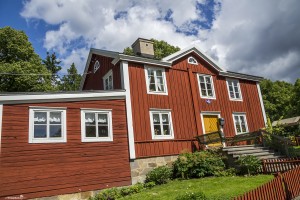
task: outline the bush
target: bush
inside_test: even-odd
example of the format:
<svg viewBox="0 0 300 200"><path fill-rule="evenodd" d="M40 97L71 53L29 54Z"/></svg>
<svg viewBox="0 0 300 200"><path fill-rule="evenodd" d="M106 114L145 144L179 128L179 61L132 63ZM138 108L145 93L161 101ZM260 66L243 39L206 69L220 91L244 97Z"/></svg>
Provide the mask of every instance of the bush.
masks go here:
<svg viewBox="0 0 300 200"><path fill-rule="evenodd" d="M259 168L260 170L262 164L260 160L256 157L252 155L243 155L245 156L240 156L238 160L236 161L239 166L239 173L242 174L246 174L250 175L257 174L259 172Z"/></svg>
<svg viewBox="0 0 300 200"><path fill-rule="evenodd" d="M110 188L112 189L107 189L102 191L93 197L90 197L89 200L114 200L118 198L122 197L119 189L115 188Z"/></svg>
<svg viewBox="0 0 300 200"><path fill-rule="evenodd" d="M146 175L146 178L145 183L153 182L157 185L164 184L168 182L172 177L172 169L166 166L162 166L155 168Z"/></svg>
<svg viewBox="0 0 300 200"><path fill-rule="evenodd" d="M225 165L220 156L211 152L206 151L202 151L200 152L190 153L186 153L179 155L178 159L173 163L173 168L174 176L176 177L180 177L185 179L192 178L196 178L208 176L217 175L225 169Z"/></svg>
<svg viewBox="0 0 300 200"><path fill-rule="evenodd" d="M179 195L181 196L176 197L176 200L206 200L208 199L203 192L199 192L195 193L191 192L187 192L183 195Z"/></svg>
<svg viewBox="0 0 300 200"><path fill-rule="evenodd" d="M148 182L144 184L144 188L145 188L149 189L154 187L156 185L155 182Z"/></svg>
<svg viewBox="0 0 300 200"><path fill-rule="evenodd" d="M140 183L130 186L126 187L124 187L120 189L121 196L126 196L137 193L141 192L144 188L144 185Z"/></svg>

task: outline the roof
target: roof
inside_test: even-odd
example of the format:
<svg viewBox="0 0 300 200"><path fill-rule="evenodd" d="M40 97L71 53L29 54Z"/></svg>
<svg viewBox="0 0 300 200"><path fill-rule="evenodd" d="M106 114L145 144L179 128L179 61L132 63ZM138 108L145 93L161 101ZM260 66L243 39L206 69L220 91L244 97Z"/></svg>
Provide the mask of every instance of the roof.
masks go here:
<svg viewBox="0 0 300 200"><path fill-rule="evenodd" d="M118 52L103 50L91 48L89 53L84 72L84 74L81 81L80 88L82 90L85 81L92 55L95 54L113 58L112 64L115 65L121 61L128 61L152 65L156 65L164 67L172 67L172 63L175 61L192 52L196 53L198 55L214 68L221 76L243 79L259 82L264 78L262 77L245 74L228 71L222 68L220 64L219 64L210 57L203 52L197 45L192 45L188 47L172 54L160 60L148 58L137 56L126 55L122 53Z"/></svg>
<svg viewBox="0 0 300 200"><path fill-rule="evenodd" d="M294 117L280 120L276 121L273 122L272 125L273 126L279 125L288 126L300 125L300 116L296 116L298 117Z"/></svg>
<svg viewBox="0 0 300 200"><path fill-rule="evenodd" d="M125 90L98 90L94 91L92 90L88 90L86 91L58 92L32 92L10 93L0 93L0 104L4 104L27 103L33 103L50 102L54 102L77 101L89 100L100 99L121 99L125 98Z"/></svg>

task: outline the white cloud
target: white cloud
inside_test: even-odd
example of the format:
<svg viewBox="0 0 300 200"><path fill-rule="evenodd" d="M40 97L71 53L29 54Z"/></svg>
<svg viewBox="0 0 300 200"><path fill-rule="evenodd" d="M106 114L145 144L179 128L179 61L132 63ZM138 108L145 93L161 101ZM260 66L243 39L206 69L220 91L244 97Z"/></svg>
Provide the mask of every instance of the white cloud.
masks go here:
<svg viewBox="0 0 300 200"><path fill-rule="evenodd" d="M255 0L251 1L245 0L225 0L216 0L213 12L214 19L211 29L204 29L199 23L208 21L206 13L196 7L196 3L207 4L209 0L175 0L171 1L163 0L112 0L108 1L102 0L56 0L48 1L33 0L25 2L21 15L28 20L42 20L51 25L58 25L59 28L47 31L44 41L44 48L58 52L67 68L73 61L82 73L86 61L88 49L91 47L116 51L121 51L126 47L131 45L137 37L154 38L166 41L171 44L182 47L182 48L200 40L199 45L228 70L268 77L274 79L281 79L293 82L300 74L299 69L300 63L299 59L300 55L300 27L298 23L300 16L298 10L300 2L296 0ZM197 30L199 34L184 34L190 30ZM164 18L168 15L168 19Z"/></svg>

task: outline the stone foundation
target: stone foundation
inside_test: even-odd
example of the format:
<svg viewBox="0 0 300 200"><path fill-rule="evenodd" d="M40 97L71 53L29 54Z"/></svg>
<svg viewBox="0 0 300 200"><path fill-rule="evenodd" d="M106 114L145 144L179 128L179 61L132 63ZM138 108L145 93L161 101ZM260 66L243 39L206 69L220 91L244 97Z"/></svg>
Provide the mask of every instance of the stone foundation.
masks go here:
<svg viewBox="0 0 300 200"><path fill-rule="evenodd" d="M93 196L100 192L100 190L96 190L98 191L92 191L82 192L70 194L59 195L55 196L48 197L36 198L30 200L86 200L91 196Z"/></svg>
<svg viewBox="0 0 300 200"><path fill-rule="evenodd" d="M144 182L145 178L146 178L146 174L154 168L161 166L167 165L171 167L173 162L177 159L178 156L177 155L175 156L170 156L156 157L139 159L135 159L135 160L130 162L131 172L131 176L132 184L135 184L139 182Z"/></svg>

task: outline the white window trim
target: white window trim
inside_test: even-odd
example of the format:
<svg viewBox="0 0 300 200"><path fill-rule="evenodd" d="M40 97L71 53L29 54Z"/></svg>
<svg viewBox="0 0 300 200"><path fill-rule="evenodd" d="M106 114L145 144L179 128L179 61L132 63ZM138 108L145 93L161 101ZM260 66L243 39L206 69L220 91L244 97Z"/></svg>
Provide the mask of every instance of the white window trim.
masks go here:
<svg viewBox="0 0 300 200"><path fill-rule="evenodd" d="M189 64L198 65L198 63L196 59L192 56L188 57L188 62ZM194 59L195 63L189 61L191 58Z"/></svg>
<svg viewBox="0 0 300 200"><path fill-rule="evenodd" d="M48 107L44 108L30 108L29 111L29 143L63 143L67 142L67 134L66 125L67 127L66 121L67 123L66 116L66 108L53 108ZM62 112L62 117L61 121L62 125L62 137L60 138L34 138L34 113L35 111L56 112Z"/></svg>
<svg viewBox="0 0 300 200"><path fill-rule="evenodd" d="M227 89L229 97L230 100L235 101L243 101L242 92L241 93L240 83L238 79L228 79L227 77L226 81ZM240 98L231 98L230 93L228 81L237 81L238 83L238 88L240 96Z"/></svg>
<svg viewBox="0 0 300 200"><path fill-rule="evenodd" d="M232 115L233 123L235 131L235 134L238 135L243 134L249 132L247 120L246 113L244 112L234 112ZM245 119L246 131L247 132L237 133L237 131L234 117L236 116L244 116Z"/></svg>
<svg viewBox="0 0 300 200"><path fill-rule="evenodd" d="M145 66L144 69L145 73L145 77L147 90L147 94L151 94L164 95L168 95L168 91L166 77L165 69L163 68L155 67ZM162 70L164 84L165 86L165 90L164 92L154 91L150 91L149 88L148 73L148 69L161 70Z"/></svg>
<svg viewBox="0 0 300 200"><path fill-rule="evenodd" d="M111 110L101 109L102 110L96 109L81 109L81 141L84 142L109 142L113 141L113 136L112 119L112 112ZM108 114L108 126L109 136L107 137L98 137L98 136L94 138L87 138L85 135L86 130L85 129L85 113L101 113Z"/></svg>
<svg viewBox="0 0 300 200"><path fill-rule="evenodd" d="M149 112L150 116L150 120L151 132L152 138L153 140L170 139L174 139L173 123L172 120L172 112L168 110L164 109L154 110L151 109ZM169 116L170 126L170 135L155 135L154 132L153 115L153 113L166 114L170 115Z"/></svg>
<svg viewBox="0 0 300 200"><path fill-rule="evenodd" d="M105 87L106 89L105 85L105 81L110 75L112 78L112 90L114 88L113 81L113 73L112 69L110 70L104 75L102 79L103 79L103 89L106 90Z"/></svg>
<svg viewBox="0 0 300 200"><path fill-rule="evenodd" d="M212 75L202 74L197 74L198 84L199 89L201 98L206 99L216 99L215 91L214 86L213 77ZM199 77L201 76L206 77L210 77L210 79L212 87L213 96L212 97L208 96L203 96L202 93L200 82Z"/></svg>
<svg viewBox="0 0 300 200"><path fill-rule="evenodd" d="M99 61L97 60L94 64L93 69L94 73L99 69L100 69L101 66ZM97 69L95 69L96 65L97 63L99 65Z"/></svg>

